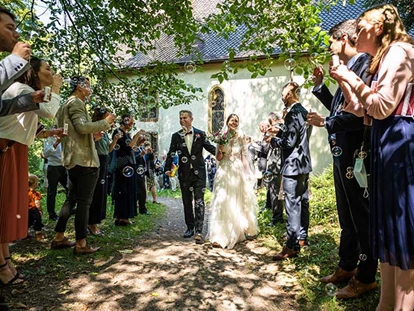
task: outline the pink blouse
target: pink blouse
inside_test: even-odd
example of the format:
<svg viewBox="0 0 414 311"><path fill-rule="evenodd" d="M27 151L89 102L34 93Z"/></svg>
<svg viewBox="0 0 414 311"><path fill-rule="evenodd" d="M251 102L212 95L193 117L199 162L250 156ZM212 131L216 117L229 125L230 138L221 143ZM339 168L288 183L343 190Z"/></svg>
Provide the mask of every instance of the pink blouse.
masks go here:
<svg viewBox="0 0 414 311"><path fill-rule="evenodd" d="M378 75L378 79L376 86L362 96L362 104L369 115L376 119L384 119L391 115L397 107L401 101L408 85L414 81L414 46L411 44L403 42L399 42L393 44L387 49L382 58L379 66Z"/></svg>

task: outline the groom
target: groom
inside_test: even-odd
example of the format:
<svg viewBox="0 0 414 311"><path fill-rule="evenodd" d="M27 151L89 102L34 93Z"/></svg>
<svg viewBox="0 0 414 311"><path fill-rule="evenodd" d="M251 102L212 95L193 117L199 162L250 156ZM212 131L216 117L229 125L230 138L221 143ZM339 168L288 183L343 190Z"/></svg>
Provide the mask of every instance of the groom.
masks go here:
<svg viewBox="0 0 414 311"><path fill-rule="evenodd" d="M198 245L203 243L202 231L203 225L205 207L204 200L204 194L206 186L206 174L204 158L202 153L203 148L215 155L216 149L206 138L205 132L195 128L192 126L193 118L192 112L187 110L183 110L179 112L181 129L172 135L170 148L168 153L164 170L166 175L170 177L172 161L176 153L179 157L179 164L178 175L184 208L185 221L187 228L183 238L190 238L195 234L195 241ZM193 198L195 203L193 208Z"/></svg>

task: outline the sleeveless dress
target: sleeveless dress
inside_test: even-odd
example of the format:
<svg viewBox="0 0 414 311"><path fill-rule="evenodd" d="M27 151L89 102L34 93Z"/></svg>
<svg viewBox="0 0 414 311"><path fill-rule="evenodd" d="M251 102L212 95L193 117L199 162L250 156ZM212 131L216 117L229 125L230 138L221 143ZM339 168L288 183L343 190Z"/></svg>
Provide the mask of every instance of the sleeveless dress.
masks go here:
<svg viewBox="0 0 414 311"><path fill-rule="evenodd" d="M215 177L207 237L211 243L218 243L221 247L230 249L234 247L236 243L245 240L247 236L255 236L259 232L257 218L257 214L258 206L253 186L255 181L254 176L248 167L247 152L247 148L242 137L232 138L229 144L225 148L225 154L222 160L218 164L218 168Z"/></svg>

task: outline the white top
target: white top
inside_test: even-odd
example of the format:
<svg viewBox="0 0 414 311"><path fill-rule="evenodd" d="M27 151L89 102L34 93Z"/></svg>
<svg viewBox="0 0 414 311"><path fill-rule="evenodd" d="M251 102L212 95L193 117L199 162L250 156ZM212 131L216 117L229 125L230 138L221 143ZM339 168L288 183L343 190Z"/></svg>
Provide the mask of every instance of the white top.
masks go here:
<svg viewBox="0 0 414 311"><path fill-rule="evenodd" d="M60 96L54 93L52 93L51 101L39 104L40 109L22 113L0 117L0 138L12 140L29 146L34 142L38 121L38 116L49 118L54 118L59 106L60 100ZM3 94L1 99L9 99L20 95L34 92L34 89L27 85L19 82L14 82Z"/></svg>

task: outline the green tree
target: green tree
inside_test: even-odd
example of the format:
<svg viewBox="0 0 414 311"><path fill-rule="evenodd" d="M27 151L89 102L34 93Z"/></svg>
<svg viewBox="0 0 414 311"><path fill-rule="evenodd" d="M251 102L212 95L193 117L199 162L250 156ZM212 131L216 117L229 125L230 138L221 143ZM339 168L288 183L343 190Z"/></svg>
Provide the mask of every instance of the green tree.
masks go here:
<svg viewBox="0 0 414 311"><path fill-rule="evenodd" d="M282 60L296 58L297 65L294 70L299 74L309 77L309 62L300 57L303 51L308 51L312 62L322 62L327 38L326 34L321 28L320 11L338 3L337 1L313 0L211 0L211 5L216 7L209 16L194 16L193 7L197 1L185 0L119 0L115 1L89 0L43 0L38 3L50 16L50 22L43 25L35 14L34 7L35 0L18 0L5 3L22 17L23 21L19 27L25 38L31 42L35 51L48 57L65 77L77 74L86 74L92 78L95 83L95 102L114 108L118 114L126 110L141 112L155 105L166 107L177 104L189 103L200 96L200 90L196 86L184 83L177 75L177 69L182 69L182 64L176 64L171 61L162 62L155 59L145 66L138 68L125 65L125 60L139 53L150 56L157 47L157 43L163 36L167 36L175 43L175 58L191 59L197 67L204 60L197 47L206 34L213 34L219 38L229 39L233 36L240 36L240 45L228 47L228 58L223 63L221 70L213 75L221 81L228 78L230 73L235 73L242 68L247 68L251 73L252 78L266 74L275 60L276 49Z"/></svg>

